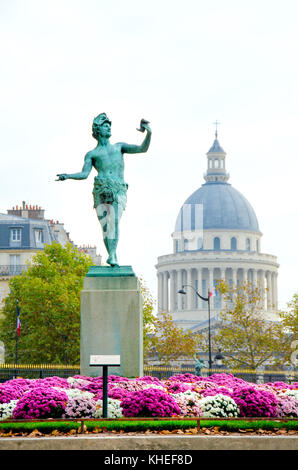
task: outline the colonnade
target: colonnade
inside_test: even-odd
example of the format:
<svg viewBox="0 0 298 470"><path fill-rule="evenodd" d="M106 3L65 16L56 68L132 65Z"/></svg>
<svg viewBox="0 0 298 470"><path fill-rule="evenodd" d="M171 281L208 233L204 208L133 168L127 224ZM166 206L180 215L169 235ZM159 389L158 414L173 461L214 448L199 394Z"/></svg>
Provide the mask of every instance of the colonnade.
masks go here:
<svg viewBox="0 0 298 470"><path fill-rule="evenodd" d="M194 310L199 308L203 308L204 301L199 300L194 290L185 288L187 295L178 294L179 289L186 284L193 286L201 295L207 297L208 291L214 286L216 281L221 280L225 280L230 283L233 287L237 287L238 283L242 281L249 281L252 285L261 287L261 301L262 307L266 310L272 310L277 309L277 272L265 269L245 268L223 267L204 268L199 267L195 268L173 269L168 269L162 270L160 267L158 273L158 312L167 311L172 312L184 310ZM214 298L211 298L211 308L217 308L214 304Z"/></svg>

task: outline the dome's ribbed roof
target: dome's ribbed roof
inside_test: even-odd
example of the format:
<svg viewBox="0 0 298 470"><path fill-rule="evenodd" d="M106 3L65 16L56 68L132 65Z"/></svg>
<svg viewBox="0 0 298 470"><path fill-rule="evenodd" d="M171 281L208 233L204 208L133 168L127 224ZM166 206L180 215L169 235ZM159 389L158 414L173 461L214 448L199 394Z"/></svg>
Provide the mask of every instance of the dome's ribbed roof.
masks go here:
<svg viewBox="0 0 298 470"><path fill-rule="evenodd" d="M204 184L187 199L180 210L176 223L175 232L179 232L187 230L198 230L202 229L200 225L200 218L196 217L195 205L203 205L203 229L228 229L254 231L259 232L259 227L256 215L252 207L245 197L228 183L222 182L208 182Z"/></svg>

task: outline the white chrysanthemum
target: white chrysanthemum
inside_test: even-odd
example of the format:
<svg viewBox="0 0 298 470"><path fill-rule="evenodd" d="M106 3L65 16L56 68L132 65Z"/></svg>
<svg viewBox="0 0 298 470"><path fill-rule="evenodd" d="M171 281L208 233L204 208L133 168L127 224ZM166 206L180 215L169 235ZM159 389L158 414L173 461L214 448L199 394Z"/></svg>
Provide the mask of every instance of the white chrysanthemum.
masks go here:
<svg viewBox="0 0 298 470"><path fill-rule="evenodd" d="M65 392L68 398L68 399L81 398L83 397L86 398L92 399L94 396L94 394L90 392L74 388L68 389L57 387L52 387L54 388L60 391L61 391Z"/></svg>
<svg viewBox="0 0 298 470"><path fill-rule="evenodd" d="M291 390L289 389L285 391L284 394L288 396L294 397L297 401L298 399L298 390Z"/></svg>
<svg viewBox="0 0 298 470"><path fill-rule="evenodd" d="M203 416L210 417L216 417L239 416L240 411L234 400L231 398L221 394L213 396L207 396L198 401L201 407Z"/></svg>
<svg viewBox="0 0 298 470"><path fill-rule="evenodd" d="M122 407L120 406L121 402L121 401L116 399L108 398L108 417L111 418L119 418L123 417L122 411ZM96 411L94 415L94 418L101 418L103 415L103 401L100 399L96 401Z"/></svg>
<svg viewBox="0 0 298 470"><path fill-rule="evenodd" d="M6 403L0 404L0 419L1 421L11 419L13 418L13 411L17 404L18 400L12 400L8 403Z"/></svg>

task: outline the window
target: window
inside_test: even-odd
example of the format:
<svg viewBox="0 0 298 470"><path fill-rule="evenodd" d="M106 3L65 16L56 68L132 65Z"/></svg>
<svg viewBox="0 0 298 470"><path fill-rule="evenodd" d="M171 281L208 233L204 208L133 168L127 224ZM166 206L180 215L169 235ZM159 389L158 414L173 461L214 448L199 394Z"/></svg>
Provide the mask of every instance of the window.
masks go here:
<svg viewBox="0 0 298 470"><path fill-rule="evenodd" d="M188 249L188 239L184 239L184 251L187 251Z"/></svg>
<svg viewBox="0 0 298 470"><path fill-rule="evenodd" d="M250 239L248 237L246 240L246 251L250 251L251 247Z"/></svg>
<svg viewBox="0 0 298 470"><path fill-rule="evenodd" d="M214 249L215 251L219 251L220 249L220 241L219 237L215 237L214 240Z"/></svg>
<svg viewBox="0 0 298 470"><path fill-rule="evenodd" d="M16 242L20 242L21 240L21 235L22 231L21 228L14 228L12 229L11 230L11 241Z"/></svg>
<svg viewBox="0 0 298 470"><path fill-rule="evenodd" d="M203 239L204 238L200 237L198 239L198 250L202 250L203 248Z"/></svg>
<svg viewBox="0 0 298 470"><path fill-rule="evenodd" d="M215 159L214 164L214 168L217 168L215 169L219 168L219 160L217 159Z"/></svg>
<svg viewBox="0 0 298 470"><path fill-rule="evenodd" d="M215 295L214 300L214 308L221 308L221 297L218 290L215 288L218 286L219 280L214 280Z"/></svg>
<svg viewBox="0 0 298 470"><path fill-rule="evenodd" d="M10 274L14 275L20 273L21 269L20 264L20 255L10 255Z"/></svg>
<svg viewBox="0 0 298 470"><path fill-rule="evenodd" d="M259 252L259 240L256 240L256 251Z"/></svg>
<svg viewBox="0 0 298 470"><path fill-rule="evenodd" d="M235 237L232 237L231 240L231 249L232 251L236 251L237 249L237 241Z"/></svg>
<svg viewBox="0 0 298 470"><path fill-rule="evenodd" d="M179 241L177 240L175 240L175 253L178 253L179 249Z"/></svg>
<svg viewBox="0 0 298 470"><path fill-rule="evenodd" d="M44 243L44 241L43 230L41 229L35 229L35 239L36 245L40 245Z"/></svg>

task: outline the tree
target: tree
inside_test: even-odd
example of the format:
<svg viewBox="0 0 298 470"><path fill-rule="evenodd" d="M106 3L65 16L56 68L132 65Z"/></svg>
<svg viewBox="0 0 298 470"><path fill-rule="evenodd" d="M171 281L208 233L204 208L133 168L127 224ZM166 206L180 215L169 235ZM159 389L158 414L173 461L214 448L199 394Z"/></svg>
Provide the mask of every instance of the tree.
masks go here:
<svg viewBox="0 0 298 470"><path fill-rule="evenodd" d="M148 342L147 353L154 353L164 365L168 364L171 360L176 360L185 357L193 357L198 347L196 335L193 335L190 330L186 331L176 325L175 324L170 313L166 312L162 312L159 317L155 319L153 324L154 328L154 333L149 337Z"/></svg>
<svg viewBox="0 0 298 470"><path fill-rule="evenodd" d="M21 318L21 335L18 340L18 359L20 363L51 363L78 364L80 359L80 292L83 286L83 279L92 263L89 257L70 244L63 248L58 242L54 242L32 258L27 271L18 276L13 277L10 282L10 292L4 303L3 317L0 321L0 340L4 341L6 352L6 362L14 362L15 356L16 326L16 304L18 300Z"/></svg>
<svg viewBox="0 0 298 470"><path fill-rule="evenodd" d="M194 355L197 350L197 337L190 332L184 332L182 328L177 327L174 322L171 314L167 312L163 312L157 317L154 312L155 300L144 282L141 278L141 290L143 301L143 340L144 362L148 361L150 355L157 356L160 361L167 365L171 360L175 360L184 356L189 357Z"/></svg>
<svg viewBox="0 0 298 470"><path fill-rule="evenodd" d="M143 279L140 277L140 282L141 290L143 305L143 354L144 360L150 354L151 348L151 338L154 333L155 327L156 316L154 315L154 311L155 301L151 293L147 287Z"/></svg>
<svg viewBox="0 0 298 470"><path fill-rule="evenodd" d="M283 329L285 333L281 339L281 343L283 350L283 360L285 364L289 365L296 366L298 345L298 293L293 295L292 300L287 304L288 310L280 312L280 316Z"/></svg>
<svg viewBox="0 0 298 470"><path fill-rule="evenodd" d="M225 359L225 364L231 367L235 367L244 366L251 369L255 369L267 363L275 363L277 356L281 351L281 339L284 335L281 322L277 321L270 321L264 317L261 299L261 289L257 286L253 286L248 282L242 282L238 288L230 288L230 286L223 281L219 284L218 289L222 294L226 308L219 314L219 321L216 330L212 336L212 349L215 350L221 349ZM207 351L206 338L204 334L199 336L200 343L203 350Z"/></svg>

